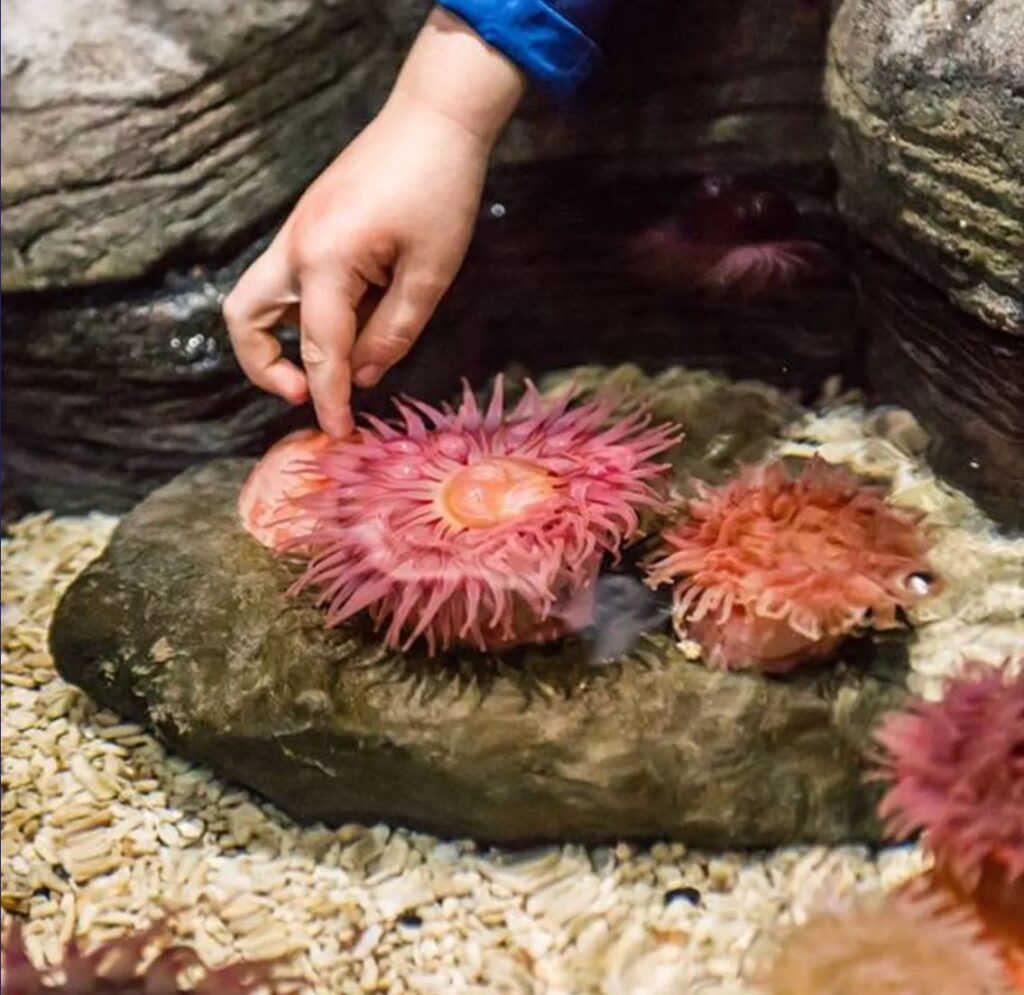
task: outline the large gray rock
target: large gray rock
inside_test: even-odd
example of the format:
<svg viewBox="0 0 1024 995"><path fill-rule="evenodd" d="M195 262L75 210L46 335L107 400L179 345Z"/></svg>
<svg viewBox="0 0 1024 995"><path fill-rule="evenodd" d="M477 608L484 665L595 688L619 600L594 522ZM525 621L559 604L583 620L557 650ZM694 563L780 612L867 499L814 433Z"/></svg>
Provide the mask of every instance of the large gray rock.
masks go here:
<svg viewBox="0 0 1024 995"><path fill-rule="evenodd" d="M581 646L571 643L509 653L500 661L469 653L433 660L384 652L361 622L327 632L318 611L285 595L293 570L256 543L236 525L235 497L250 463L222 460L188 472L147 498L120 525L107 552L76 581L59 605L51 633L51 648L60 673L110 708L151 725L174 748L261 792L302 820L388 819L446 834L467 834L510 844L540 839L666 836L715 847L876 838L873 791L862 782L862 761L873 724L904 697L900 682L850 665L782 680L720 672L684 660L667 636L655 636L632 656L595 670L583 663Z"/></svg>
<svg viewBox="0 0 1024 995"><path fill-rule="evenodd" d="M121 280L141 274L178 252L199 260L290 203L304 186L371 115L390 80L397 59L385 22L367 0L184 0L173 4L154 0L12 0L3 6L3 275L5 291Z"/></svg>
<svg viewBox="0 0 1024 995"><path fill-rule="evenodd" d="M834 155L841 182L840 208L849 220L869 239L945 292L959 306L1000 330L1024 335L1024 5L1018 0L844 0L831 30L826 88L834 122Z"/></svg>

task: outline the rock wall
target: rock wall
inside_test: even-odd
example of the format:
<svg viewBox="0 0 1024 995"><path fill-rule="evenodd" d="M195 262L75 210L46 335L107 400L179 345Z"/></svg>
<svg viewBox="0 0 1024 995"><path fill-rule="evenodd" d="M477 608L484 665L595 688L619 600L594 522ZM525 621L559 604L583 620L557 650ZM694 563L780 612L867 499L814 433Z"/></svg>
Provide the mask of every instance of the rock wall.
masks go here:
<svg viewBox="0 0 1024 995"><path fill-rule="evenodd" d="M1017 0L844 0L831 30L826 90L834 124L834 159L840 178L840 208L847 219L868 239L943 291L955 305L1003 331L1024 335L1024 4Z"/></svg>
<svg viewBox="0 0 1024 995"><path fill-rule="evenodd" d="M866 327L865 374L873 398L910 408L932 437L926 457L935 471L971 495L998 523L1024 531L1024 336L1011 336L950 305L940 291L887 256L864 247L856 255L853 267Z"/></svg>
<svg viewBox="0 0 1024 995"><path fill-rule="evenodd" d="M85 6L73 0L12 0L3 10L3 278L6 291L122 280L137 277L175 256L199 259L214 253L288 203L370 115L382 96L394 65L384 19L365 0L233 0L168 4L154 0L98 0Z"/></svg>

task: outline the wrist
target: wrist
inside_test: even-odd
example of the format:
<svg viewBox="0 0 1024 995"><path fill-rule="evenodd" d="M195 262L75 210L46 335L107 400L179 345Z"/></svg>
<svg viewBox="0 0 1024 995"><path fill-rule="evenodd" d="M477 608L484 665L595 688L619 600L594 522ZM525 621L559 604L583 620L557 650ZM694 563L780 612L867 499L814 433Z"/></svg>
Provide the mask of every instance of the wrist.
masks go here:
<svg viewBox="0 0 1024 995"><path fill-rule="evenodd" d="M418 108L446 118L477 141L489 152L527 87L522 71L504 55L488 45L467 25L454 15L440 8L435 8L428 18L410 52L388 101L393 106Z"/></svg>

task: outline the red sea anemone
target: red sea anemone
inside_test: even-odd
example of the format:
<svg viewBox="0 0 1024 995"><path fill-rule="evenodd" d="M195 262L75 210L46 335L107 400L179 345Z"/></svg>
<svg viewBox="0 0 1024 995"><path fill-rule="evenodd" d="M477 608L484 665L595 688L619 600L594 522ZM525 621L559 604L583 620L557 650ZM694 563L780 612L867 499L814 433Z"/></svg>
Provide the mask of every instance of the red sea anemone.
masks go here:
<svg viewBox="0 0 1024 995"><path fill-rule="evenodd" d="M1010 882L1024 878L1024 671L1012 677L1009 662L999 668L971 662L964 669L963 675L949 680L941 702L915 701L908 711L890 715L875 736L883 751L878 776L892 783L878 810L890 834L898 839L923 830L925 843L942 866L968 890L978 885L987 862L1001 866Z"/></svg>
<svg viewBox="0 0 1024 995"><path fill-rule="evenodd" d="M919 515L887 506L879 489L862 484L846 471L814 458L793 478L781 462L746 468L732 481L718 488L700 484L684 518L663 532L664 547L649 565L650 584L675 583L675 621L680 637L693 637L705 647L710 663L730 669L754 668L779 673L831 651L843 637L860 627L891 628L898 625L897 609L915 603L927 589L926 573L926 540L918 525Z"/></svg>
<svg viewBox="0 0 1024 995"><path fill-rule="evenodd" d="M310 562L296 589L315 588L329 624L338 624L365 608L379 627L386 627L386 645L406 648L423 636L430 652L459 643L487 649L557 637L567 628L566 617L579 617L579 603L593 588L603 553L614 554L638 529L638 509L660 503L651 482L664 468L651 459L679 438L674 426L649 427L649 417L637 413L615 420L610 403L592 402L572 407L570 397L547 402L531 384L512 412L505 412L500 378L486 411L481 411L468 385L460 406L436 408L417 401L395 402L403 421L391 425L372 417L357 437L323 446L305 468L327 482L293 503L315 525L292 533L291 547L310 553Z"/></svg>
<svg viewBox="0 0 1024 995"><path fill-rule="evenodd" d="M979 926L968 913L950 908L934 895L903 895L895 896L873 895L850 905L821 912L783 938L777 958L762 979L763 990L772 995L996 995L1004 991L1002 970L996 951L979 936Z"/></svg>
<svg viewBox="0 0 1024 995"><path fill-rule="evenodd" d="M33 965L27 954L19 924L15 922L6 936L3 949L2 995L193 995L250 995L257 992L286 994L295 995L308 989L284 980L275 980L273 970L276 962L270 960L241 962L216 969L207 969L193 949L182 946L169 946L166 922L120 937L83 954L73 942L69 944L63 963L53 970L40 970ZM181 980L188 972L195 980L186 986Z"/></svg>

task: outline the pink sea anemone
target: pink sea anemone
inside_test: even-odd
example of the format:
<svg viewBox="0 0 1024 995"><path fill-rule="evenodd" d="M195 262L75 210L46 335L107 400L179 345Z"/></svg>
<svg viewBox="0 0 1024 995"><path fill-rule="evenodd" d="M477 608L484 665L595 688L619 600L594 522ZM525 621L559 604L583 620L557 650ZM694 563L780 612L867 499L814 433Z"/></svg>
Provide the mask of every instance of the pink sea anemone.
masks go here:
<svg viewBox="0 0 1024 995"><path fill-rule="evenodd" d="M648 565L650 584L674 583L674 618L679 635L700 641L711 664L731 669L755 668L768 672L784 672L806 660L826 655L847 635L860 627L891 628L899 625L897 609L916 603L927 590L926 539L916 514L887 506L879 489L865 485L844 470L814 458L793 478L781 461L744 469L737 478L717 488L701 484L684 517L662 533L663 547Z"/></svg>
<svg viewBox="0 0 1024 995"><path fill-rule="evenodd" d="M998 869L1007 882L1024 888L1024 667L1012 668L1009 662L999 667L970 662L961 676L949 680L941 702L915 701L907 711L890 715L875 736L883 751L878 776L892 783L879 808L889 833L897 839L923 830L924 841L944 871L969 892L977 888L983 877Z"/></svg>
<svg viewBox="0 0 1024 995"><path fill-rule="evenodd" d="M716 295L733 294L743 297L760 297L784 292L799 282L831 272L835 267L829 251L817 241L801 236L799 215L791 197L779 191L749 189L727 178L709 177L692 201L678 217L656 225L637 235L629 249L639 274L655 282L685 290L698 291Z"/></svg>
<svg viewBox="0 0 1024 995"><path fill-rule="evenodd" d="M998 952L980 936L980 925L965 911L951 909L936 896L923 894L877 895L818 913L783 937L777 958L761 979L762 989L770 995L998 995L1006 989Z"/></svg>
<svg viewBox="0 0 1024 995"><path fill-rule="evenodd" d="M660 503L653 481L665 468L651 459L679 439L673 426L649 427L649 416L638 413L615 419L611 402L599 401L573 406L569 397L547 402L531 384L513 410L505 412L500 378L485 412L481 410L467 384L460 406L436 408L414 400L396 403L402 422L389 424L372 417L358 436L323 447L305 468L327 482L293 503L314 527L292 533L291 547L309 552L309 564L296 589L314 588L332 626L365 609L384 632L387 646L407 648L423 636L431 653L458 643L488 649L557 637L576 619L593 587L603 554L613 554L639 530L638 510Z"/></svg>

